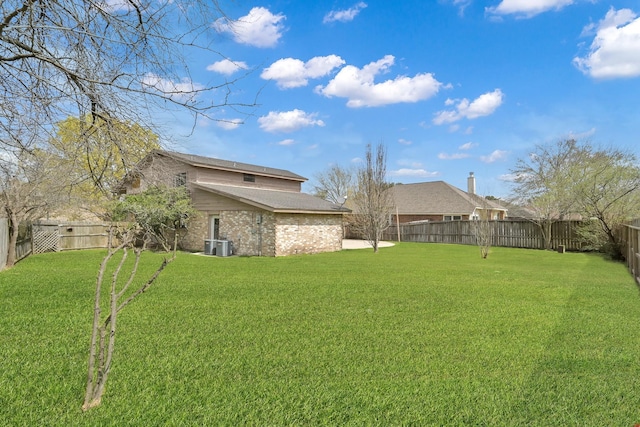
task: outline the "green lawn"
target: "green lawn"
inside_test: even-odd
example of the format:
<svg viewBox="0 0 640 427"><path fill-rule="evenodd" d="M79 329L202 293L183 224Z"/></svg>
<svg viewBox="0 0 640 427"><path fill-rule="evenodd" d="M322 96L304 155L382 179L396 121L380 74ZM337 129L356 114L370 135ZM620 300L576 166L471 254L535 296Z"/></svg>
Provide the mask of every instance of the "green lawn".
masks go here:
<svg viewBox="0 0 640 427"><path fill-rule="evenodd" d="M103 251L84 251L32 256L0 275L0 425L94 426L99 425L327 425L632 426L640 421L640 292L624 266L594 255L497 248L483 261L477 247L403 243L374 254L370 249L281 258L217 258L183 254L163 272L155 285L121 313L113 368L101 407L83 414L81 410L85 382L94 282ZM151 272L162 258L156 254L145 254L145 267Z"/></svg>

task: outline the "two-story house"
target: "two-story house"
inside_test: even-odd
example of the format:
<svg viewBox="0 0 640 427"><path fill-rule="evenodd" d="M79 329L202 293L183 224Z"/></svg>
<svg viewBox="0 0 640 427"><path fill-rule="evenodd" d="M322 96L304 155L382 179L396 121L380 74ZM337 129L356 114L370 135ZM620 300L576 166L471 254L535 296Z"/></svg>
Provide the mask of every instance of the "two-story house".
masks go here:
<svg viewBox="0 0 640 427"><path fill-rule="evenodd" d="M181 242L182 249L202 251L207 239L222 239L231 241L234 254L252 256L277 256L342 250L343 214L350 212L346 208L302 192L301 186L307 179L290 171L200 156L160 150L154 150L141 161L136 170L125 182L124 192L130 194L140 192L151 185L186 186L199 213L196 218L191 218L186 236Z"/></svg>

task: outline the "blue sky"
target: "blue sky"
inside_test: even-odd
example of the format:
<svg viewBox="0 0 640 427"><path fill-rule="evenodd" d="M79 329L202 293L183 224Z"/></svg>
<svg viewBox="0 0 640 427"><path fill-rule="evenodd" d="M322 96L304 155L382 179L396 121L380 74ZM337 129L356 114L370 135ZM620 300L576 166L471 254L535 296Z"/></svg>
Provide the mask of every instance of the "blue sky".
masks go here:
<svg viewBox="0 0 640 427"><path fill-rule="evenodd" d="M286 169L311 179L334 164L357 165L368 143L386 145L388 181L407 183L442 180L465 190L468 173L475 172L478 194L508 196L510 171L517 159L525 157L535 146L570 137L587 140L594 144L636 150L640 132L640 5L639 1L561 0L407 0L323 1L275 0L267 2L238 0L221 4L230 20L221 19L211 24L213 47L221 54L195 55L190 61L192 83L202 85L243 77L233 86L232 101L253 101L256 95L258 106L240 112L230 108L219 108L215 117L223 121L199 120L190 136L175 139L174 150ZM192 124L178 117L166 123L178 135L189 133Z"/></svg>

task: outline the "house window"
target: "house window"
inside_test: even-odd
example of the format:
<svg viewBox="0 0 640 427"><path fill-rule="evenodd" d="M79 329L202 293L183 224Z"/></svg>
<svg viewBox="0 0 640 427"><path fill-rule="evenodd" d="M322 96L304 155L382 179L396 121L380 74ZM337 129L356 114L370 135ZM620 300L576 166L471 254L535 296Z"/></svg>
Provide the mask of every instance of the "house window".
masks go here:
<svg viewBox="0 0 640 427"><path fill-rule="evenodd" d="M183 173L179 173L174 176L174 187L182 187L186 186L187 180L187 176L186 172L181 172Z"/></svg>
<svg viewBox="0 0 640 427"><path fill-rule="evenodd" d="M462 219L462 216L460 215L445 215L444 217L444 221L458 221Z"/></svg>
<svg viewBox="0 0 640 427"><path fill-rule="evenodd" d="M255 182L255 175L251 174L244 174L243 177L244 182Z"/></svg>

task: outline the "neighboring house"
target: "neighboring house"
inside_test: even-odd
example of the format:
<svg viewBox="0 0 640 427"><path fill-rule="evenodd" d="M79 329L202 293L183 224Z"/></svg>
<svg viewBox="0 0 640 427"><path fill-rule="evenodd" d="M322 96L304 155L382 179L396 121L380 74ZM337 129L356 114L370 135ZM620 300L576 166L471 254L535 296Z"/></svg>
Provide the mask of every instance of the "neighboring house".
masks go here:
<svg viewBox="0 0 640 427"><path fill-rule="evenodd" d="M532 207L528 206L523 206L502 200L495 201L508 210L508 219L514 221L529 221L538 222L544 218L550 219L554 221L581 221L583 218L581 214L577 213L559 214L555 212L547 215L542 215Z"/></svg>
<svg viewBox="0 0 640 427"><path fill-rule="evenodd" d="M468 179L468 192L461 190L443 181L439 181L410 184L398 184L390 188L391 193L397 209L392 218L393 223L405 223L417 221L447 221L477 219L501 220L506 218L507 209L495 202L475 194L475 178L472 172Z"/></svg>
<svg viewBox="0 0 640 427"><path fill-rule="evenodd" d="M206 239L231 240L234 254L256 256L281 256L295 254L324 252L341 250L343 214L350 211L341 206L301 192L301 185L307 178L285 170L168 151L155 150L139 163L137 171L126 179L122 193L132 194L144 191L149 185L187 186L193 202L200 214L195 218L191 218L186 236L181 242L182 249L203 251Z"/></svg>
<svg viewBox="0 0 640 427"><path fill-rule="evenodd" d="M508 220L514 220L531 221L539 218L539 215L532 209L526 206L522 206L503 200L499 200L498 203L500 203L504 208L508 209Z"/></svg>

